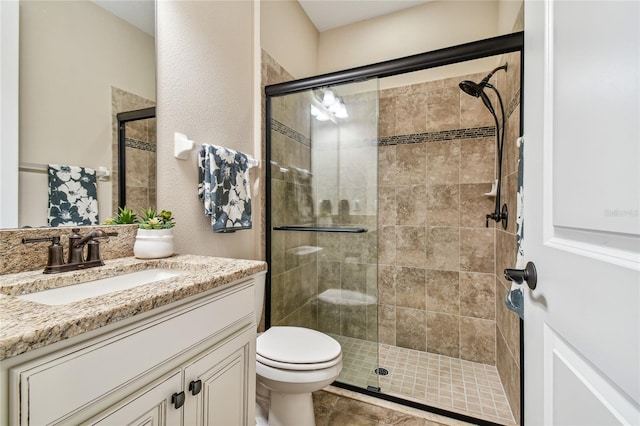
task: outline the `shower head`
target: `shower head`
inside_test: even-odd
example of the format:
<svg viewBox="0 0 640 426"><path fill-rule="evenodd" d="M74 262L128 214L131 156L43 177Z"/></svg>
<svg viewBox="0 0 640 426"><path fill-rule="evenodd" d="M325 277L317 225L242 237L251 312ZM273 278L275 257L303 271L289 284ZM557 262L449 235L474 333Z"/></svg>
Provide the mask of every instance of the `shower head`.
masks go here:
<svg viewBox="0 0 640 426"><path fill-rule="evenodd" d="M482 87L476 83L469 80L464 80L459 83L459 86L462 91L472 96L476 97L480 97L480 95L483 91L483 87Z"/></svg>
<svg viewBox="0 0 640 426"><path fill-rule="evenodd" d="M492 115L496 113L488 97L484 91L484 87L490 84L486 83L480 85L469 80L465 80L461 82L460 81L459 86L462 91L472 96L481 98L483 102Z"/></svg>
<svg viewBox="0 0 640 426"><path fill-rule="evenodd" d="M459 83L459 86L462 91L472 96L481 98L483 102L489 111L493 114L495 114L494 109L488 97L484 92L484 87L492 87L489 82L490 78L498 71L502 69L507 70L508 63L505 64L492 70L480 83L475 83L469 80L465 80Z"/></svg>
<svg viewBox="0 0 640 426"><path fill-rule="evenodd" d="M482 97L484 89L489 83L490 78L498 71L502 69L507 70L508 63L505 64L492 70L480 83L475 83L466 79L458 84L461 90L470 95L476 97Z"/></svg>

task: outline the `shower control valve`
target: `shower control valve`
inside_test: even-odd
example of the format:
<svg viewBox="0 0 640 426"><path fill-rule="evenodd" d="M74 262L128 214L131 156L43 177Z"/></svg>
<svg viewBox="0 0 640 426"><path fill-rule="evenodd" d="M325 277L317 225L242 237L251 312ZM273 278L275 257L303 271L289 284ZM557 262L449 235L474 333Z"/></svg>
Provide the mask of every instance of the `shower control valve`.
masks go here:
<svg viewBox="0 0 640 426"><path fill-rule="evenodd" d="M486 222L485 227L489 228L489 220L493 220L497 222L501 222L503 229L507 229L508 221L508 209L506 204L504 204L500 212L497 211L486 215Z"/></svg>

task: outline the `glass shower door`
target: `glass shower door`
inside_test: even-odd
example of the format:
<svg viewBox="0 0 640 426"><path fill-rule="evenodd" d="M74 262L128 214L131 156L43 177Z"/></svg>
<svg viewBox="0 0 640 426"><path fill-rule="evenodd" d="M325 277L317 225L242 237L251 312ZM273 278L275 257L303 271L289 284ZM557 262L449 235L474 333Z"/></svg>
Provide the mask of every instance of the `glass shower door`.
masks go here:
<svg viewBox="0 0 640 426"><path fill-rule="evenodd" d="M320 88L270 98L268 154L271 166L269 180L269 208L270 314L270 325L294 325L316 329L333 337L341 343L343 351L343 369L338 381L363 388L378 388L378 381L374 371L378 362L377 225L378 86L377 79L361 82Z"/></svg>

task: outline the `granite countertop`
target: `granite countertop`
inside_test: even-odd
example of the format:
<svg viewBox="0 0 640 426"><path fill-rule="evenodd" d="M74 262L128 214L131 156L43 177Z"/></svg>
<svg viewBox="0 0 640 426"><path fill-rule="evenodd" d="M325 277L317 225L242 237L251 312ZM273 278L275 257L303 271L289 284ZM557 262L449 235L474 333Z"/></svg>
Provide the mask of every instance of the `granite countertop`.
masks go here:
<svg viewBox="0 0 640 426"><path fill-rule="evenodd" d="M217 288L267 269L267 263L260 261L189 255L179 255L168 258L153 260L142 260L131 257L109 260L105 260L104 266L83 270L54 274L44 274L39 270L0 276L0 360L15 356L151 310L211 289ZM122 274L153 268L178 269L186 272L178 276L124 290L61 305L52 306L14 297L23 294Z"/></svg>

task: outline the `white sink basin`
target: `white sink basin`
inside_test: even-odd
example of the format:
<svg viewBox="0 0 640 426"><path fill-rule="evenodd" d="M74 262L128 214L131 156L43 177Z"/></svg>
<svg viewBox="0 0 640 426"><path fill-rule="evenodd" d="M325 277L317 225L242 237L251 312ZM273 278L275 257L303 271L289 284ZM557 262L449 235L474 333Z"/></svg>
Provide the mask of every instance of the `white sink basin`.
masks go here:
<svg viewBox="0 0 640 426"><path fill-rule="evenodd" d="M58 288L17 296L18 298L48 305L60 305L107 294L114 292L133 288L142 285L178 276L186 272L180 270L159 268L145 270L129 273L112 277L99 279Z"/></svg>

